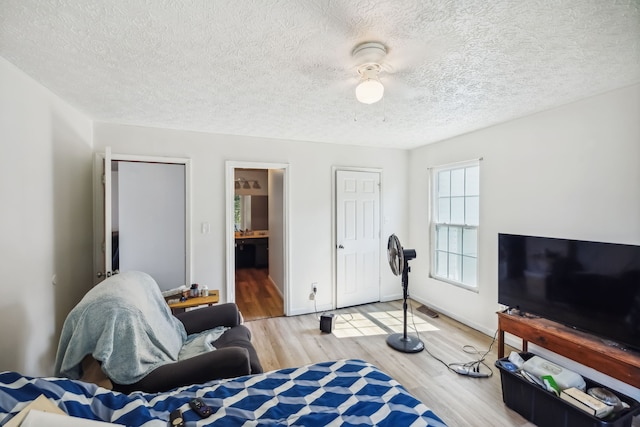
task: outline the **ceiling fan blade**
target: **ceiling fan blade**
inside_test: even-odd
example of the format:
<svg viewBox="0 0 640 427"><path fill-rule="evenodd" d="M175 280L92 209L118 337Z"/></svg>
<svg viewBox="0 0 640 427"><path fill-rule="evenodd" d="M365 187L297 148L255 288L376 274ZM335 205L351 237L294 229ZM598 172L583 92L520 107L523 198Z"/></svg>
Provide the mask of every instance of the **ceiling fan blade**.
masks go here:
<svg viewBox="0 0 640 427"><path fill-rule="evenodd" d="M390 42L387 48L387 54L384 61L383 67L386 73L391 74L396 74L402 72L411 72L429 67L433 64L441 61L457 42L458 37L454 35L451 38L443 36L429 40L425 40L407 39Z"/></svg>
<svg viewBox="0 0 640 427"><path fill-rule="evenodd" d="M407 101L407 100L420 98L425 96L429 96L429 94L421 93L412 86L408 84L400 78L396 76L393 76L388 78L381 78L381 81L385 87L385 98L389 101L394 101L398 100Z"/></svg>

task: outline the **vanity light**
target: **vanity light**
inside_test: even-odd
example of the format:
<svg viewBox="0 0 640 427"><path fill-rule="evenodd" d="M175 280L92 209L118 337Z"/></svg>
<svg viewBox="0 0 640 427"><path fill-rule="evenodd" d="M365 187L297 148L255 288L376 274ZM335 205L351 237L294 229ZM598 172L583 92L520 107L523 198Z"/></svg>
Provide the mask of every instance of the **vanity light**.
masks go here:
<svg viewBox="0 0 640 427"><path fill-rule="evenodd" d="M261 189L261 187L258 181L256 180L248 180L242 177L235 179L234 186L234 188L237 189L252 189L250 188L257 189ZM253 185L250 184L253 183Z"/></svg>

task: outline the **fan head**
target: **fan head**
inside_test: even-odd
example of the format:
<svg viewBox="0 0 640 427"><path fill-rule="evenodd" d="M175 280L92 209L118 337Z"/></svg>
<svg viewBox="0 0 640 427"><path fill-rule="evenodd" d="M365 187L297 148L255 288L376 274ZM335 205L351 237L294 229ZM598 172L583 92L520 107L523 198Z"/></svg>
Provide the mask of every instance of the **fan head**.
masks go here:
<svg viewBox="0 0 640 427"><path fill-rule="evenodd" d="M389 264L393 274L397 276L402 274L405 265L404 260L404 252L402 247L398 238L395 234L392 234L388 240L387 252Z"/></svg>
<svg viewBox="0 0 640 427"><path fill-rule="evenodd" d="M398 237L393 233L388 240L387 252L389 264L393 273L397 276L402 274L407 266L407 262L417 257L415 249L404 249L400 243Z"/></svg>

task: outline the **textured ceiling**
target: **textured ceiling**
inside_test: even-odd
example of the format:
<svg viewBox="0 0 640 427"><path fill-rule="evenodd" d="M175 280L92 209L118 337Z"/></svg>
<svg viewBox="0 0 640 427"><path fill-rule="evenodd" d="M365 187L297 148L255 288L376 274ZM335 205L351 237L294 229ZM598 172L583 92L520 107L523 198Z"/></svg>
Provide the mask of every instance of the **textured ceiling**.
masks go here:
<svg viewBox="0 0 640 427"><path fill-rule="evenodd" d="M433 0L429 1L227 0L0 0L0 55L95 120L229 134L410 149L624 86L640 83L640 0ZM359 104L353 95L358 76L350 53L355 45L365 41L381 41L388 49L387 63L394 71L380 75L386 89L384 100L374 105Z"/></svg>

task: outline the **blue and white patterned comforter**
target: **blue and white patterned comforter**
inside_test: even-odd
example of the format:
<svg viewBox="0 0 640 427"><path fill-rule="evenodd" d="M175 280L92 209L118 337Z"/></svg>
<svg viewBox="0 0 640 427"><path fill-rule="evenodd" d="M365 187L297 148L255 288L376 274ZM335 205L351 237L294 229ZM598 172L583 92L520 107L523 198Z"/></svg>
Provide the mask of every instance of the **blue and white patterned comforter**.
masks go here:
<svg viewBox="0 0 640 427"><path fill-rule="evenodd" d="M322 426L442 426L446 425L428 407L411 395L396 381L369 363L358 360L340 360L231 379L214 381L201 385L186 386L165 393L151 394L138 392L128 395L107 390L84 382L58 378L29 378L14 372L0 372L0 425L6 423L25 406L42 393L68 414L77 417L105 421L128 426L163 427L168 426L169 414L180 407L187 425L208 426L252 426L269 425ZM202 397L207 404L213 408L213 415L202 420L187 404L194 397Z"/></svg>

